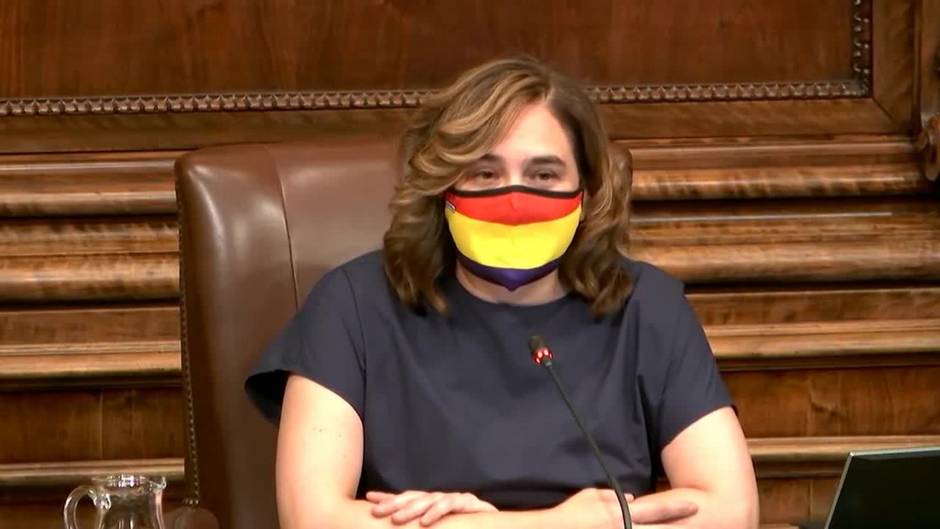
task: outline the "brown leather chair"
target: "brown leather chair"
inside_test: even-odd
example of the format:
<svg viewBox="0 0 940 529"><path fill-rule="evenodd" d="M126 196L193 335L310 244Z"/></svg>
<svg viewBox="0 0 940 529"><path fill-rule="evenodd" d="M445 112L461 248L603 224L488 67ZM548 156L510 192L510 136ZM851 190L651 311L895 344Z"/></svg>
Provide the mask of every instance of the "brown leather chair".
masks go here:
<svg viewBox="0 0 940 529"><path fill-rule="evenodd" d="M212 510L223 529L264 529L277 527L274 480L275 429L251 406L243 391L243 379L258 356L299 307L309 289L324 272L353 257L379 247L389 219L388 204L398 169L395 139L361 138L272 144L213 147L186 154L175 164L180 205L183 367L188 412L187 504Z"/></svg>

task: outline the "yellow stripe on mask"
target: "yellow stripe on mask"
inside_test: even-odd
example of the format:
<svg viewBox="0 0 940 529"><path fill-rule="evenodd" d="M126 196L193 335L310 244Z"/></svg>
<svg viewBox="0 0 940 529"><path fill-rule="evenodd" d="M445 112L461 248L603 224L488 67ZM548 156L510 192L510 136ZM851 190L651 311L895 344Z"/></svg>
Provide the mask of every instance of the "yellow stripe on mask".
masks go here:
<svg viewBox="0 0 940 529"><path fill-rule="evenodd" d="M458 249L463 255L480 264L491 267L521 269L532 269L546 264L561 257L565 252L573 239L580 220L581 208L579 207L565 216L551 221L538 222L514 226L477 220L461 214L448 207L445 212L453 239Z"/></svg>

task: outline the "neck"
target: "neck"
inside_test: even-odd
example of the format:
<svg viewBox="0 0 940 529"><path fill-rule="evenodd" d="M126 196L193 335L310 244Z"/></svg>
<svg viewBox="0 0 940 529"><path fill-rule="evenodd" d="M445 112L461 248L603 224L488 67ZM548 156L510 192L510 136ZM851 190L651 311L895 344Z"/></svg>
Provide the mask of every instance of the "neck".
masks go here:
<svg viewBox="0 0 940 529"><path fill-rule="evenodd" d="M456 278L463 287L474 296L488 302L518 305L536 305L548 303L561 298L566 295L567 291L560 281L557 269L537 280L511 291L500 285L484 280L465 269L458 261L456 267Z"/></svg>

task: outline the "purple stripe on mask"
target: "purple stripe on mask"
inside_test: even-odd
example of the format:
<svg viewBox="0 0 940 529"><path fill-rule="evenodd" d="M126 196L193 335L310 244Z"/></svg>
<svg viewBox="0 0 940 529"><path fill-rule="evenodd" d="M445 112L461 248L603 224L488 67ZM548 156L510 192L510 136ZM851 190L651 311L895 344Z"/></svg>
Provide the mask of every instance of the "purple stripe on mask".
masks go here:
<svg viewBox="0 0 940 529"><path fill-rule="evenodd" d="M456 256L460 262L468 271L481 278L504 287L510 291L512 291L543 277L558 267L560 263L560 258L533 269L518 269L491 267L473 261L458 251Z"/></svg>

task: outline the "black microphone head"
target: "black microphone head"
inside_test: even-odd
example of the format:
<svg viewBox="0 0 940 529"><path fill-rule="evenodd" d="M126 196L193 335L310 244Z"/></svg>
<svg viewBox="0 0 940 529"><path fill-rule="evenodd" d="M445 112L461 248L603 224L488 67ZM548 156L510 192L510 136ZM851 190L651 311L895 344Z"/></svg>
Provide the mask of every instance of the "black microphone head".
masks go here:
<svg viewBox="0 0 940 529"><path fill-rule="evenodd" d="M534 353L536 351L543 348L548 348L543 338L539 335L531 335L528 341L529 351Z"/></svg>
<svg viewBox="0 0 940 529"><path fill-rule="evenodd" d="M537 335L534 335L529 338L529 346L532 359L536 364L547 367L551 366L553 356L551 351L541 336Z"/></svg>

